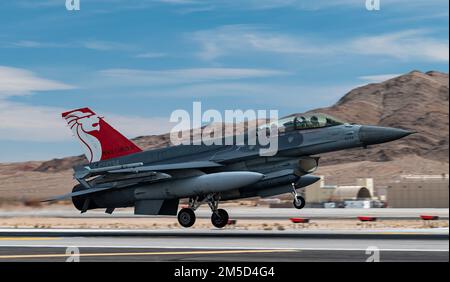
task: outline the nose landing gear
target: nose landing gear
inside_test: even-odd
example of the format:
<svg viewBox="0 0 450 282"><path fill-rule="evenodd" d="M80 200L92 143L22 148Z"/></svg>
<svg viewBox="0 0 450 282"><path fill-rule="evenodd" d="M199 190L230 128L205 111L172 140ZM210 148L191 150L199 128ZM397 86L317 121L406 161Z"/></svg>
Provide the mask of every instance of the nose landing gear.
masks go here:
<svg viewBox="0 0 450 282"><path fill-rule="evenodd" d="M292 194L294 198L293 203L293 204L296 209L301 209L305 207L306 201L302 196L298 194L294 183L292 183L293 190Z"/></svg>

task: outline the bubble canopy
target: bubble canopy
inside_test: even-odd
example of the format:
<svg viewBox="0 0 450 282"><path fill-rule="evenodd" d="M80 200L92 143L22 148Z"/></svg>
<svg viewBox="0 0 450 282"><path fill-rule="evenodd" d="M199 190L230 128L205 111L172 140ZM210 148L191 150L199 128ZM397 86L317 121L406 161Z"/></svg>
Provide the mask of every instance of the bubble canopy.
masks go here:
<svg viewBox="0 0 450 282"><path fill-rule="evenodd" d="M284 117L276 121L265 124L259 127L260 130L269 129L272 125L276 125L279 132L283 132L297 130L302 130L318 128L329 127L333 126L342 125L347 123L336 118L326 114L320 113L309 113L305 114L297 114Z"/></svg>

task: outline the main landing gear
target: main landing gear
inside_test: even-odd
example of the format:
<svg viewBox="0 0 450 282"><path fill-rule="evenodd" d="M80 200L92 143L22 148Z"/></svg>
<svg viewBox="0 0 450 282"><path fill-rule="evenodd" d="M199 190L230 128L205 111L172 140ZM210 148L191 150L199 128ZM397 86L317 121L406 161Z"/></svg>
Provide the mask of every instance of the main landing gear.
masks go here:
<svg viewBox="0 0 450 282"><path fill-rule="evenodd" d="M306 201L302 196L298 194L294 183L292 183L293 190L292 194L294 198L293 203L293 204L296 209L301 209L305 207Z"/></svg>
<svg viewBox="0 0 450 282"><path fill-rule="evenodd" d="M222 228L226 226L229 220L229 216L227 212L223 209L218 209L218 205L220 197L217 195L211 194L201 199L198 197L189 199L189 207L181 209L178 213L178 222L184 227L191 227L195 223L196 217L194 211L203 203L207 202L212 212L211 218L211 222L214 226L218 228Z"/></svg>
<svg viewBox="0 0 450 282"><path fill-rule="evenodd" d="M218 196L217 198L212 195L213 196L209 196L208 204L212 212L211 219L212 224L216 227L218 228L222 228L228 223L229 217L228 213L223 209L218 209L218 204L219 200Z"/></svg>
<svg viewBox="0 0 450 282"><path fill-rule="evenodd" d="M190 227L195 223L196 217L193 209L189 208L182 208L178 213L178 223L184 227Z"/></svg>

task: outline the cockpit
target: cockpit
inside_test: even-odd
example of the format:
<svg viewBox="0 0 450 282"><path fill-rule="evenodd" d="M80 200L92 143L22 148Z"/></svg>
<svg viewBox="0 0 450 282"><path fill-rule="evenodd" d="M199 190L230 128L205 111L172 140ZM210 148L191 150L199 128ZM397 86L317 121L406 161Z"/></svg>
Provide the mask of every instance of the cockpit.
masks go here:
<svg viewBox="0 0 450 282"><path fill-rule="evenodd" d="M280 119L276 121L265 124L259 127L259 130L268 130L274 123L277 127L279 132L286 132L296 130L302 130L318 128L329 127L334 126L341 125L345 124L345 122L326 114L320 113L309 113L305 114L297 114L288 116Z"/></svg>

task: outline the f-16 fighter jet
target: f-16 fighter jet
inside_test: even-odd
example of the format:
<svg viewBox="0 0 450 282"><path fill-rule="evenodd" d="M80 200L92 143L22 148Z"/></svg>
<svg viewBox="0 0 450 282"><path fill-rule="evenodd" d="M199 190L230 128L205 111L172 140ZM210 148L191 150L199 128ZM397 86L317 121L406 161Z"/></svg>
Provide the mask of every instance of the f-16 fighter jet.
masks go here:
<svg viewBox="0 0 450 282"><path fill-rule="evenodd" d="M79 183L73 189L71 193L49 199L51 201L71 198L75 207L83 213L92 209L104 209L110 214L118 207L134 207L134 213L140 215L178 215L178 222L184 227L191 227L196 221L195 211L202 204L207 203L212 211L211 222L216 228L222 228L228 223L229 217L227 212L219 207L219 201L223 201L254 197L267 197L292 192L294 208L300 209L305 206L305 199L296 191L321 179L311 174L318 168L319 154L387 142L399 139L413 133L402 129L345 123L328 115L318 113L298 114L291 115L276 121L278 149L272 156L260 155L260 144L252 145L180 145L144 151L112 127L101 117L88 108L81 108L63 113L62 116L84 148L89 164L74 167L74 177ZM189 199L188 205L178 211L179 199ZM258 134L267 134L268 127L258 127Z"/></svg>

